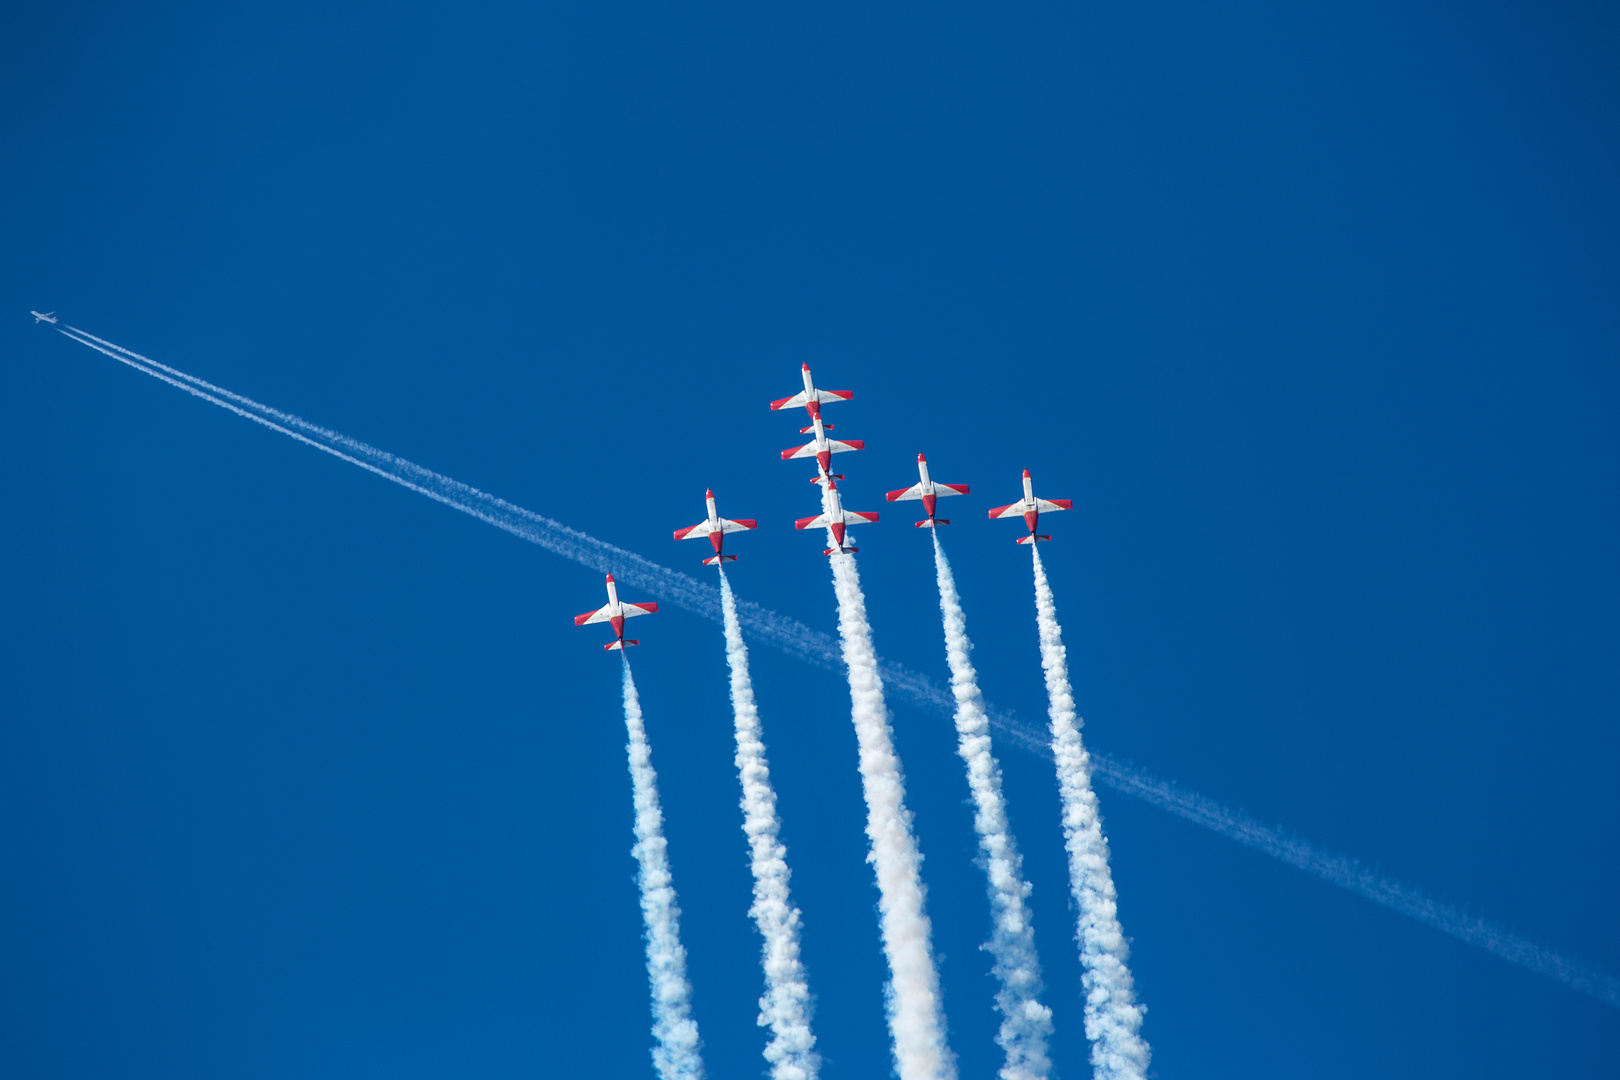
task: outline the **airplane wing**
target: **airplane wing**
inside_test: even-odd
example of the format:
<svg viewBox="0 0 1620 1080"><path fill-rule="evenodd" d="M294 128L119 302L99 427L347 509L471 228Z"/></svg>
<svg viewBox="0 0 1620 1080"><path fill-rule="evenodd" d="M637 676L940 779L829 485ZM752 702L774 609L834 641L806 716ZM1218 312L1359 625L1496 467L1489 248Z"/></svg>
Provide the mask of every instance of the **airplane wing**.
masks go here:
<svg viewBox="0 0 1620 1080"><path fill-rule="evenodd" d="M1072 509L1072 500L1048 500L1035 498L1036 507L1043 513Z"/></svg>
<svg viewBox="0 0 1620 1080"><path fill-rule="evenodd" d="M608 606L576 616L573 623L577 626L610 621L611 615Z"/></svg>
<svg viewBox="0 0 1620 1080"><path fill-rule="evenodd" d="M802 406L808 403L812 399L809 393L804 390L793 396L771 402L770 409L775 410ZM816 390L813 399L819 403L851 400L854 392Z"/></svg>
<svg viewBox="0 0 1620 1080"><path fill-rule="evenodd" d="M788 449L781 452L782 460L789 460L814 457L817 452L817 445L814 441L802 446ZM864 441L858 440L841 441L828 439L827 444L830 453L844 452L864 449Z"/></svg>
<svg viewBox="0 0 1620 1080"><path fill-rule="evenodd" d="M702 537L711 533L712 529L706 518L704 521L691 527L675 530L673 538L677 540ZM722 520L722 531L729 531L724 529Z"/></svg>
<svg viewBox="0 0 1620 1080"><path fill-rule="evenodd" d="M829 523L825 514L799 519L795 523L795 527L800 530L818 527L826 527Z"/></svg>
<svg viewBox="0 0 1620 1080"><path fill-rule="evenodd" d="M658 612L658 604L654 602L644 603L630 603L626 602L621 605L623 609L622 613L625 618L633 617Z"/></svg>
<svg viewBox="0 0 1620 1080"><path fill-rule="evenodd" d="M989 510L988 515L990 519L1021 516L1029 508L1021 501L1016 503Z"/></svg>
<svg viewBox="0 0 1620 1080"><path fill-rule="evenodd" d="M742 519L734 520L721 518L720 523L720 528L723 533L752 530L757 528L757 521L753 519Z"/></svg>
<svg viewBox="0 0 1620 1080"><path fill-rule="evenodd" d="M970 493L969 486L965 485L956 485L935 483L936 493L939 497L945 497L955 495L965 495Z"/></svg>
<svg viewBox="0 0 1620 1080"><path fill-rule="evenodd" d="M923 494L921 482L908 488L889 492L886 496L887 501L893 501L914 500L922 498Z"/></svg>
<svg viewBox="0 0 1620 1080"><path fill-rule="evenodd" d="M844 515L846 520L846 524L869 523L875 522L879 520L879 514L875 513L865 513L845 510Z"/></svg>

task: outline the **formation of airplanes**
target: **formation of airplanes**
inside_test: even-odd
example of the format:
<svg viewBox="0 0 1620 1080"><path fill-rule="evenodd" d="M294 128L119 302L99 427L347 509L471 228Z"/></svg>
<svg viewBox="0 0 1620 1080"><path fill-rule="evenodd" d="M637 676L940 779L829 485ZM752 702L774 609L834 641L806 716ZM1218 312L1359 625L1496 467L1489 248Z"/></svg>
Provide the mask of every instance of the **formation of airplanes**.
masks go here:
<svg viewBox="0 0 1620 1080"><path fill-rule="evenodd" d="M846 477L830 472L832 455L865 449L863 441L831 439L826 433L835 427L822 419L822 405L853 399L853 392L818 390L814 385L809 364L802 365L803 391L770 403L772 411L803 406L812 422L799 433L814 436L811 442L780 452L783 460L815 460L818 472L810 481L823 487L823 505L821 513L795 521L797 530L825 528L834 544L823 551L828 556L858 552L846 537L848 526L879 521L879 514L844 509L837 483ZM722 552L725 534L758 529L755 519L728 519L719 516L713 489L705 491L706 518L698 524L673 531L674 540L709 538L714 554L701 560L704 565L719 565L738 557ZM1021 545L1050 541L1051 536L1036 533L1040 515L1072 509L1071 499L1048 500L1035 496L1030 470L1022 471L1023 497L1016 502L989 510L989 520L1022 517L1028 532L1014 541ZM921 501L924 518L915 527L933 529L951 522L937 516L937 499L971 493L967 485L944 484L931 479L926 456L918 453L918 483L886 494L887 501ZM603 647L611 652L639 644L638 640L624 638L625 619L658 611L658 604L619 601L615 580L610 573L606 579L608 605L575 617L575 625L609 622L616 639Z"/></svg>

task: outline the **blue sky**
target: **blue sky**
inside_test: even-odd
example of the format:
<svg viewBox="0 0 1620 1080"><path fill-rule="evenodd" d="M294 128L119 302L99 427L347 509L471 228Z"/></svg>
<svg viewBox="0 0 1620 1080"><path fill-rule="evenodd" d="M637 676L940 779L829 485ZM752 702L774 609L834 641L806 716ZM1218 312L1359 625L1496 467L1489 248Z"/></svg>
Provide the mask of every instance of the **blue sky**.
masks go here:
<svg viewBox="0 0 1620 1080"><path fill-rule="evenodd" d="M735 542L740 593L829 631L835 609L819 540L790 529L816 506L804 465L776 460L799 426L764 404L796 390L799 363L858 398L828 417L870 449L847 458L847 504L886 513L859 538L877 648L939 678L945 669L926 537L882 499L927 451L938 479L973 485L947 532L987 697L1033 722L1045 714L1025 554L983 509L1015 498L1020 468L1077 510L1051 519L1051 572L1089 742L1612 973L1620 971L1617 503L1620 22L1599 5L1191 5L761 9L757 7L272 5L19 9L4 37L0 393L5 529L0 535L0 1070L15 1076L650 1076L649 1037L616 664L570 617L600 602L599 576L176 392L31 324L31 307L694 573L699 545L671 542L714 486L723 512L764 526ZM1614 1010L1105 789L1101 802L1160 1076L1600 1076L1620 1072ZM677 611L638 623L637 673L661 779L699 1020L712 1076L760 1075L757 970L719 630ZM839 678L759 648L754 672L781 802L828 1080L887 1070L878 941L846 687ZM987 907L949 722L895 703L955 1049L967 1078L995 1072ZM1088 1074L1054 785L1047 763L1003 748L1009 802L1030 875L1060 1077Z"/></svg>

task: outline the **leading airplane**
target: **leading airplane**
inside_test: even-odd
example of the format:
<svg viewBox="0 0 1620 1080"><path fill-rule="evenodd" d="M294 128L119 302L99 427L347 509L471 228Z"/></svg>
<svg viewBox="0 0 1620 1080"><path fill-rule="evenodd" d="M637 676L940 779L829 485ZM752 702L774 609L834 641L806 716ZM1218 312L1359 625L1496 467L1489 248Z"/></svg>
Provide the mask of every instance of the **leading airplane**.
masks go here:
<svg viewBox="0 0 1620 1080"><path fill-rule="evenodd" d="M610 573L606 577L606 588L608 596L608 604L602 608L576 616L574 621L576 626L605 622L610 623L616 635L616 640L604 646L604 650L621 650L629 646L639 645L639 639L624 639L624 623L627 618L658 612L658 603L633 603L619 601L614 577Z"/></svg>
<svg viewBox="0 0 1620 1080"><path fill-rule="evenodd" d="M825 433L826 427L818 413L814 415L812 427L801 429L801 433L815 432L815 440L799 447L789 448L781 452L781 459L790 460L814 457L818 463L821 475L811 482L820 482L830 471L831 454L864 449L864 442L860 440L839 441L828 438ZM835 479L843 478L833 474Z"/></svg>
<svg viewBox="0 0 1620 1080"><path fill-rule="evenodd" d="M58 323L58 319L53 312L49 313L41 313L31 310L30 313L36 318L36 325L41 322L46 322L54 325Z"/></svg>
<svg viewBox="0 0 1620 1080"><path fill-rule="evenodd" d="M1024 498L1018 502L989 510L989 519L995 519L1022 516L1028 526L1029 535L1016 539L1016 544L1030 544L1052 540L1049 535L1038 535L1035 531L1040 514L1072 509L1072 500L1047 500L1036 497L1033 493L1030 471L1025 468L1023 475Z"/></svg>
<svg viewBox="0 0 1620 1080"><path fill-rule="evenodd" d="M674 531L674 540L708 536L716 555L703 560L703 565L715 565L725 561L735 561L737 556L722 554L723 537L726 533L757 529L757 522L753 519L732 520L720 518L717 513L714 495L711 488L705 492L708 514L707 520L696 525Z"/></svg>
<svg viewBox="0 0 1620 1080"><path fill-rule="evenodd" d="M824 550L825 555L857 552L858 548L844 544L847 525L879 521L879 514L843 510L837 487L833 479L822 474L831 508L819 515L797 520L794 527L801 530L817 527L826 527L832 532L836 546Z"/></svg>
<svg viewBox="0 0 1620 1080"><path fill-rule="evenodd" d="M853 393L848 391L818 391L813 385L810 366L806 363L802 365L803 391L790 397L774 401L769 405L773 411L802 405L813 420L819 418L821 404L849 400L853 397ZM810 429L806 428L800 433L808 433ZM829 423L828 430L833 427Z"/></svg>
<svg viewBox="0 0 1620 1080"><path fill-rule="evenodd" d="M925 456L920 452L917 459L920 478L920 482L908 488L889 492L886 497L889 502L921 499L926 519L915 523L916 527L933 527L949 524L949 520L935 518L937 498L969 493L969 486L938 483L931 480Z"/></svg>

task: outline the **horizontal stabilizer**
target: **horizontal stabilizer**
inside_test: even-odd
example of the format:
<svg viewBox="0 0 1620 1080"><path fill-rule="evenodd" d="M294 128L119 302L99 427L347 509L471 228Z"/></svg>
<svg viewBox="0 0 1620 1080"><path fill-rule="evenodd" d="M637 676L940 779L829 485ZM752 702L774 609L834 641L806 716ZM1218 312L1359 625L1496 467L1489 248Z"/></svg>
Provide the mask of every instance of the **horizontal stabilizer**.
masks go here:
<svg viewBox="0 0 1620 1080"><path fill-rule="evenodd" d="M1038 542L1048 542L1052 539L1050 535L1038 534L1031 534L1031 535L1019 538L1014 542L1021 545L1032 544Z"/></svg>
<svg viewBox="0 0 1620 1080"><path fill-rule="evenodd" d="M716 565L725 561L736 561L738 556L732 555L718 555L702 560L703 565Z"/></svg>
<svg viewBox="0 0 1620 1080"><path fill-rule="evenodd" d="M612 642L604 646L604 649L608 651L622 651L623 648L631 646L638 646L640 643L638 639L625 639Z"/></svg>
<svg viewBox="0 0 1620 1080"><path fill-rule="evenodd" d="M812 426L799 429L801 434L809 434L814 432L815 428ZM823 422L822 426L824 431L830 431L835 429L835 425Z"/></svg>
<svg viewBox="0 0 1620 1080"><path fill-rule="evenodd" d="M845 475L841 474L828 474L831 479L838 481L842 481L846 479ZM820 484L823 480L823 476L819 475L811 478L809 482L813 484Z"/></svg>
<svg viewBox="0 0 1620 1080"><path fill-rule="evenodd" d="M852 546L846 546L842 548L830 548L824 550L824 555L829 556L838 553L852 554L858 552L858 547Z"/></svg>
<svg viewBox="0 0 1620 1080"><path fill-rule="evenodd" d="M939 519L926 519L915 523L915 527L921 528L928 527L932 527L936 525L946 525L950 524L949 519Z"/></svg>

